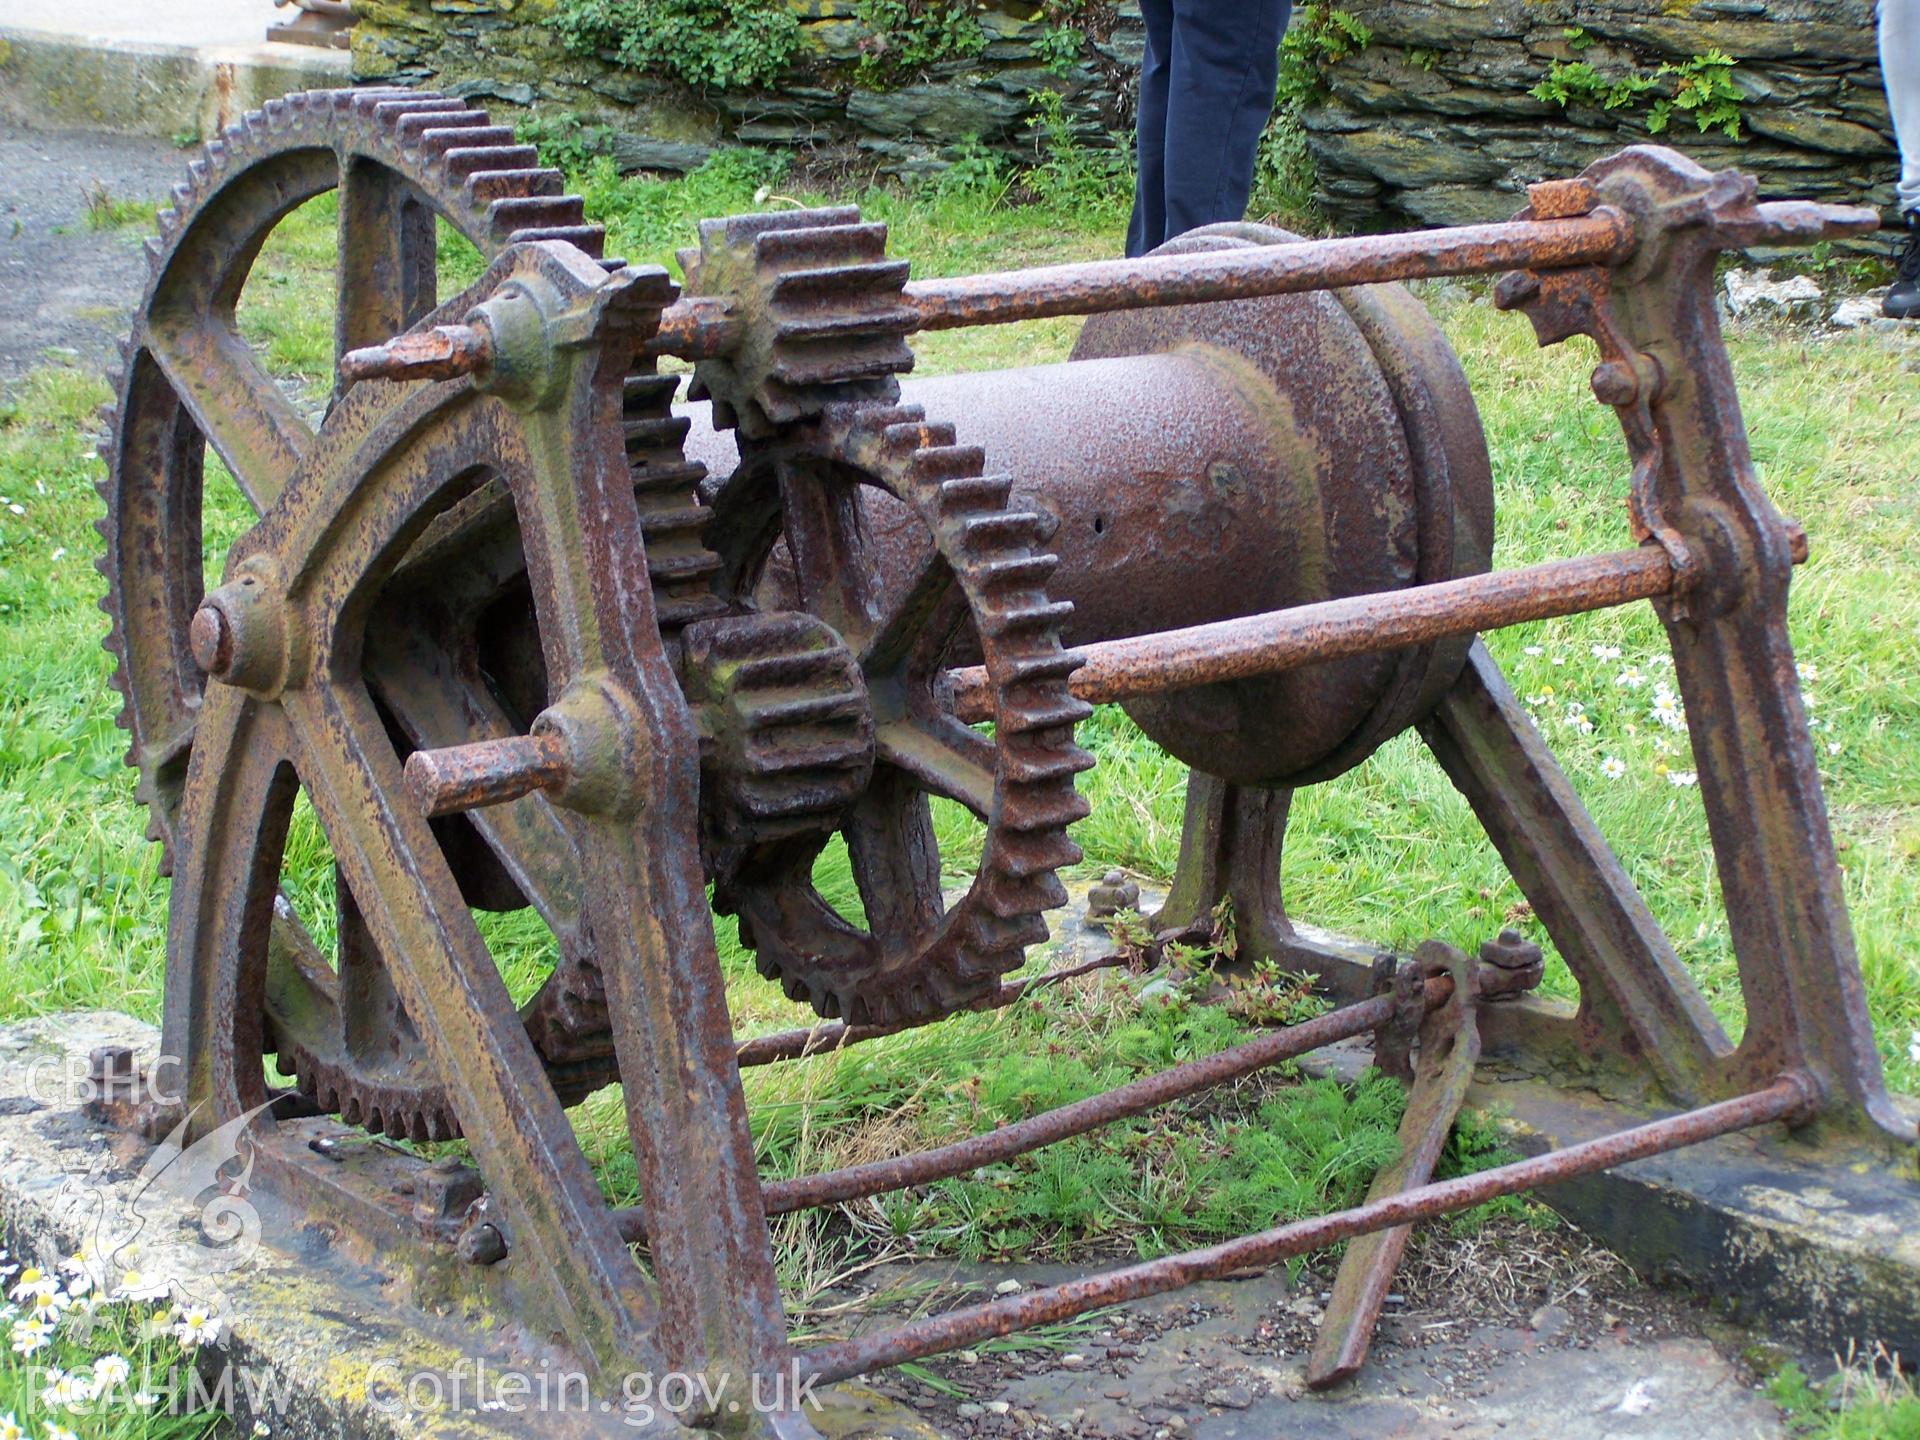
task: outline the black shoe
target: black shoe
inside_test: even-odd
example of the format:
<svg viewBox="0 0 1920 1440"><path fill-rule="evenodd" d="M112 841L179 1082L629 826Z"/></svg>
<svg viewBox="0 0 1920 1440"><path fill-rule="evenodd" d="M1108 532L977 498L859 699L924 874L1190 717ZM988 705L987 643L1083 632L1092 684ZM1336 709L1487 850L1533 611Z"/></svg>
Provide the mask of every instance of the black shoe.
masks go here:
<svg viewBox="0 0 1920 1440"><path fill-rule="evenodd" d="M1905 212L1906 236L1897 256L1895 282L1883 303L1883 314L1898 319L1920 318L1920 209Z"/></svg>

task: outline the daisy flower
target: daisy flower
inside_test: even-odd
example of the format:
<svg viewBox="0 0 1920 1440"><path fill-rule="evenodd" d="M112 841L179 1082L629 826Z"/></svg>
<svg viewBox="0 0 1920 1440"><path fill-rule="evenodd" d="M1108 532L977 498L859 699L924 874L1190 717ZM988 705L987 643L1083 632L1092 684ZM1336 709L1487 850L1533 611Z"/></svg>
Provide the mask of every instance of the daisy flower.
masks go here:
<svg viewBox="0 0 1920 1440"><path fill-rule="evenodd" d="M223 1324L219 1317L199 1306L175 1307L176 1322L171 1331L185 1348L194 1349L205 1343L217 1342L223 1329Z"/></svg>
<svg viewBox="0 0 1920 1440"><path fill-rule="evenodd" d="M1624 762L1617 757L1609 755L1602 760L1600 767L1601 774L1610 780L1617 780L1625 775L1627 768Z"/></svg>
<svg viewBox="0 0 1920 1440"><path fill-rule="evenodd" d="M60 1290L59 1280L31 1266L21 1272L19 1279L9 1292L11 1298L17 1302L25 1303L31 1298L44 1295L49 1296Z"/></svg>
<svg viewBox="0 0 1920 1440"><path fill-rule="evenodd" d="M121 1355L113 1353L95 1358L92 1368L94 1389L96 1393L110 1389L127 1381L132 1373L130 1363Z"/></svg>
<svg viewBox="0 0 1920 1440"><path fill-rule="evenodd" d="M144 1275L141 1271L131 1269L125 1272L115 1292L115 1299L136 1302L164 1299L170 1291L171 1284L166 1278Z"/></svg>

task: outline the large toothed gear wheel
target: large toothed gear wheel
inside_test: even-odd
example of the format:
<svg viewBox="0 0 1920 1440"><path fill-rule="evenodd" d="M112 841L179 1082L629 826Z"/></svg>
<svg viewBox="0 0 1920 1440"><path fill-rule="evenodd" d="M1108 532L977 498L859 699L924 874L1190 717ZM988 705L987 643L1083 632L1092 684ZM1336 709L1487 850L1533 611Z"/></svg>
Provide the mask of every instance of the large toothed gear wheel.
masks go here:
<svg viewBox="0 0 1920 1440"><path fill-rule="evenodd" d="M210 445L257 514L267 511L315 440L315 424L261 366L236 330L235 305L260 246L287 212L329 189L340 193L335 354L384 341L422 320L438 302L436 219L491 258L514 240L562 239L598 257L603 234L531 148L460 100L398 89L295 94L248 115L207 145L147 244L151 273L105 419L103 602L139 793L171 874L181 798L204 688L188 629L203 596L222 576L203 566L203 470ZM544 702L544 674L532 632L512 507L484 490L422 538L392 590L390 623L370 627L369 683L403 745L438 746L520 732ZM433 1140L458 1134L458 1123L348 899L341 901L334 954L327 956L284 901L275 908L264 1042L317 1106L391 1135ZM536 800L434 825L470 903L493 910L533 905L558 938L556 967L522 1012L535 1045L565 1093L580 1095L614 1076L600 980L578 928L564 821ZM671 415L673 382L642 361L628 383L625 425L663 629L719 613L710 582L717 562L699 541L707 516L694 490L703 473L679 452L684 423Z"/></svg>
<svg viewBox="0 0 1920 1440"><path fill-rule="evenodd" d="M1065 830L1087 812L1073 779L1092 759L1074 743L1074 725L1090 711L1067 688L1078 657L1062 648L1058 631L1071 606L1049 601L1044 586L1057 561L1044 547L1046 517L1010 507L1011 477L984 473L984 454L910 406L830 404L818 419L785 428L778 439L744 445L741 465L715 498L714 543L739 594L752 593L778 543L793 566L800 606L829 627L857 662L872 709L873 773L866 790L834 823L797 836L779 832L717 854L715 906L739 917L741 937L791 997L857 1023L909 1023L933 1018L985 997L1048 931L1042 914L1066 899L1056 871L1081 857ZM875 486L908 506L933 539L924 567L897 606L882 607L856 497L861 486ZM985 825L982 853L970 888L946 906L929 797L957 801ZM955 639L972 629L997 698L991 736L957 722L939 692ZM866 924L843 918L813 884L814 865L834 828L845 837Z"/></svg>

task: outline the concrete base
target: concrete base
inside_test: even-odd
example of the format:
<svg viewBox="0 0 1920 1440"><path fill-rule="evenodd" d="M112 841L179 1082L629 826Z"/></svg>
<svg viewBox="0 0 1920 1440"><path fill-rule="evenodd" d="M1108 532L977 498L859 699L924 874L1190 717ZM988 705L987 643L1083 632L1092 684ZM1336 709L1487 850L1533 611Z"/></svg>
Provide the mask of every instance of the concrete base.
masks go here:
<svg viewBox="0 0 1920 1440"><path fill-rule="evenodd" d="M588 1389L565 1357L499 1323L499 1316L460 1302L426 1303L406 1274L356 1255L352 1237L308 1212L279 1205L269 1187L247 1185L257 1156L243 1131L213 1153L202 1143L180 1155L95 1123L83 1114L88 1055L97 1046L123 1043L151 1062L159 1041L154 1028L110 1012L34 1019L0 1032L0 1230L16 1254L51 1265L85 1247L105 1283L116 1283L128 1268L174 1281L174 1297L209 1306L227 1322L222 1342L199 1353L200 1390L234 1414L237 1433L401 1440L492 1440L505 1437L664 1437L689 1433L671 1417L678 1400L639 1389L665 1379L635 1375ZM805 1415L828 1440L938 1440L938 1433L908 1410L863 1389L823 1387ZM240 1178L229 1206L217 1211L216 1166L224 1160L218 1179Z"/></svg>
<svg viewBox="0 0 1920 1440"><path fill-rule="evenodd" d="M345 50L266 41L267 26L290 18L267 0L198 0L186 5L163 5L144 0L11 0L0 14L0 115L25 125L46 128L91 129L174 138L210 136L248 110L292 91L348 85L350 58Z"/></svg>

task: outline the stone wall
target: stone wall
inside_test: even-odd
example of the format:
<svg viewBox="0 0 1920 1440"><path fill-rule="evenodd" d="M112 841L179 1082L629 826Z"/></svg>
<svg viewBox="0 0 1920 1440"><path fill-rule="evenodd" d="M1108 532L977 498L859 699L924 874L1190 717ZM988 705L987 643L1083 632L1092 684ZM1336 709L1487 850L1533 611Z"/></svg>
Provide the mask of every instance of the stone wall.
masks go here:
<svg viewBox="0 0 1920 1440"><path fill-rule="evenodd" d="M1480 0L1346 0L1345 7L1372 30L1371 44L1325 70L1328 97L1305 116L1322 202L1335 222L1348 227L1405 222L1462 223L1510 216L1529 180L1569 174L1624 144L1654 139L1687 151L1709 168L1737 167L1759 176L1764 195L1874 205L1891 214L1897 160L1878 62L1871 0ZM1677 112L1664 134L1649 136L1645 100L1610 111L1595 105L1558 106L1530 95L1556 61L1585 61L1603 76L1651 75L1663 61L1680 63L1717 47L1737 60L1729 76L1740 91L1740 140L1700 133L1691 117Z"/></svg>
<svg viewBox="0 0 1920 1440"><path fill-rule="evenodd" d="M1741 139L1701 133L1683 112L1660 137L1712 167L1737 166L1760 174L1766 193L1892 207L1893 139L1876 60L1871 0L1344 0L1373 34L1369 45L1324 70L1325 94L1303 116L1325 210L1343 229L1505 218L1530 180L1575 173L1593 158L1648 136L1648 95L1615 111L1578 103L1566 109L1528 94L1558 61L1585 61L1604 76L1643 75L1718 47L1738 61L1729 75L1740 90ZM689 169L720 143L837 146L898 174L938 169L965 136L1029 155L1034 94L1055 90L1075 131L1097 145L1128 125L1142 38L1137 0L1082 10L1091 32L1063 74L1045 65L1037 43L1047 28L1032 0L983 0L981 15L988 42L980 56L933 65L907 83L877 90L858 85L858 59L874 39L855 0L790 0L801 22L802 56L780 87L746 93L697 94L677 82L568 52L551 26L557 0L353 0L360 17L352 48L356 81L433 85L465 97L579 114L613 127L615 151L627 168Z"/></svg>
<svg viewBox="0 0 1920 1440"><path fill-rule="evenodd" d="M616 153L626 167L682 169L698 164L713 145L730 144L841 146L894 173L938 170L956 145L969 137L1001 149L1033 151L1029 119L1037 91L1058 92L1073 131L1088 144L1103 145L1131 125L1133 79L1143 47L1137 0L1102 8L1076 59L1049 69L1037 44L1048 28L1030 0L984 3L980 16L987 43L981 55L932 65L906 83L875 89L858 85L858 60L874 38L854 0L790 0L801 22L801 51L785 84L762 91L700 94L669 78L643 75L599 57L571 55L551 26L558 0L354 0L353 66L356 83L428 84L461 96L574 113L614 127Z"/></svg>

